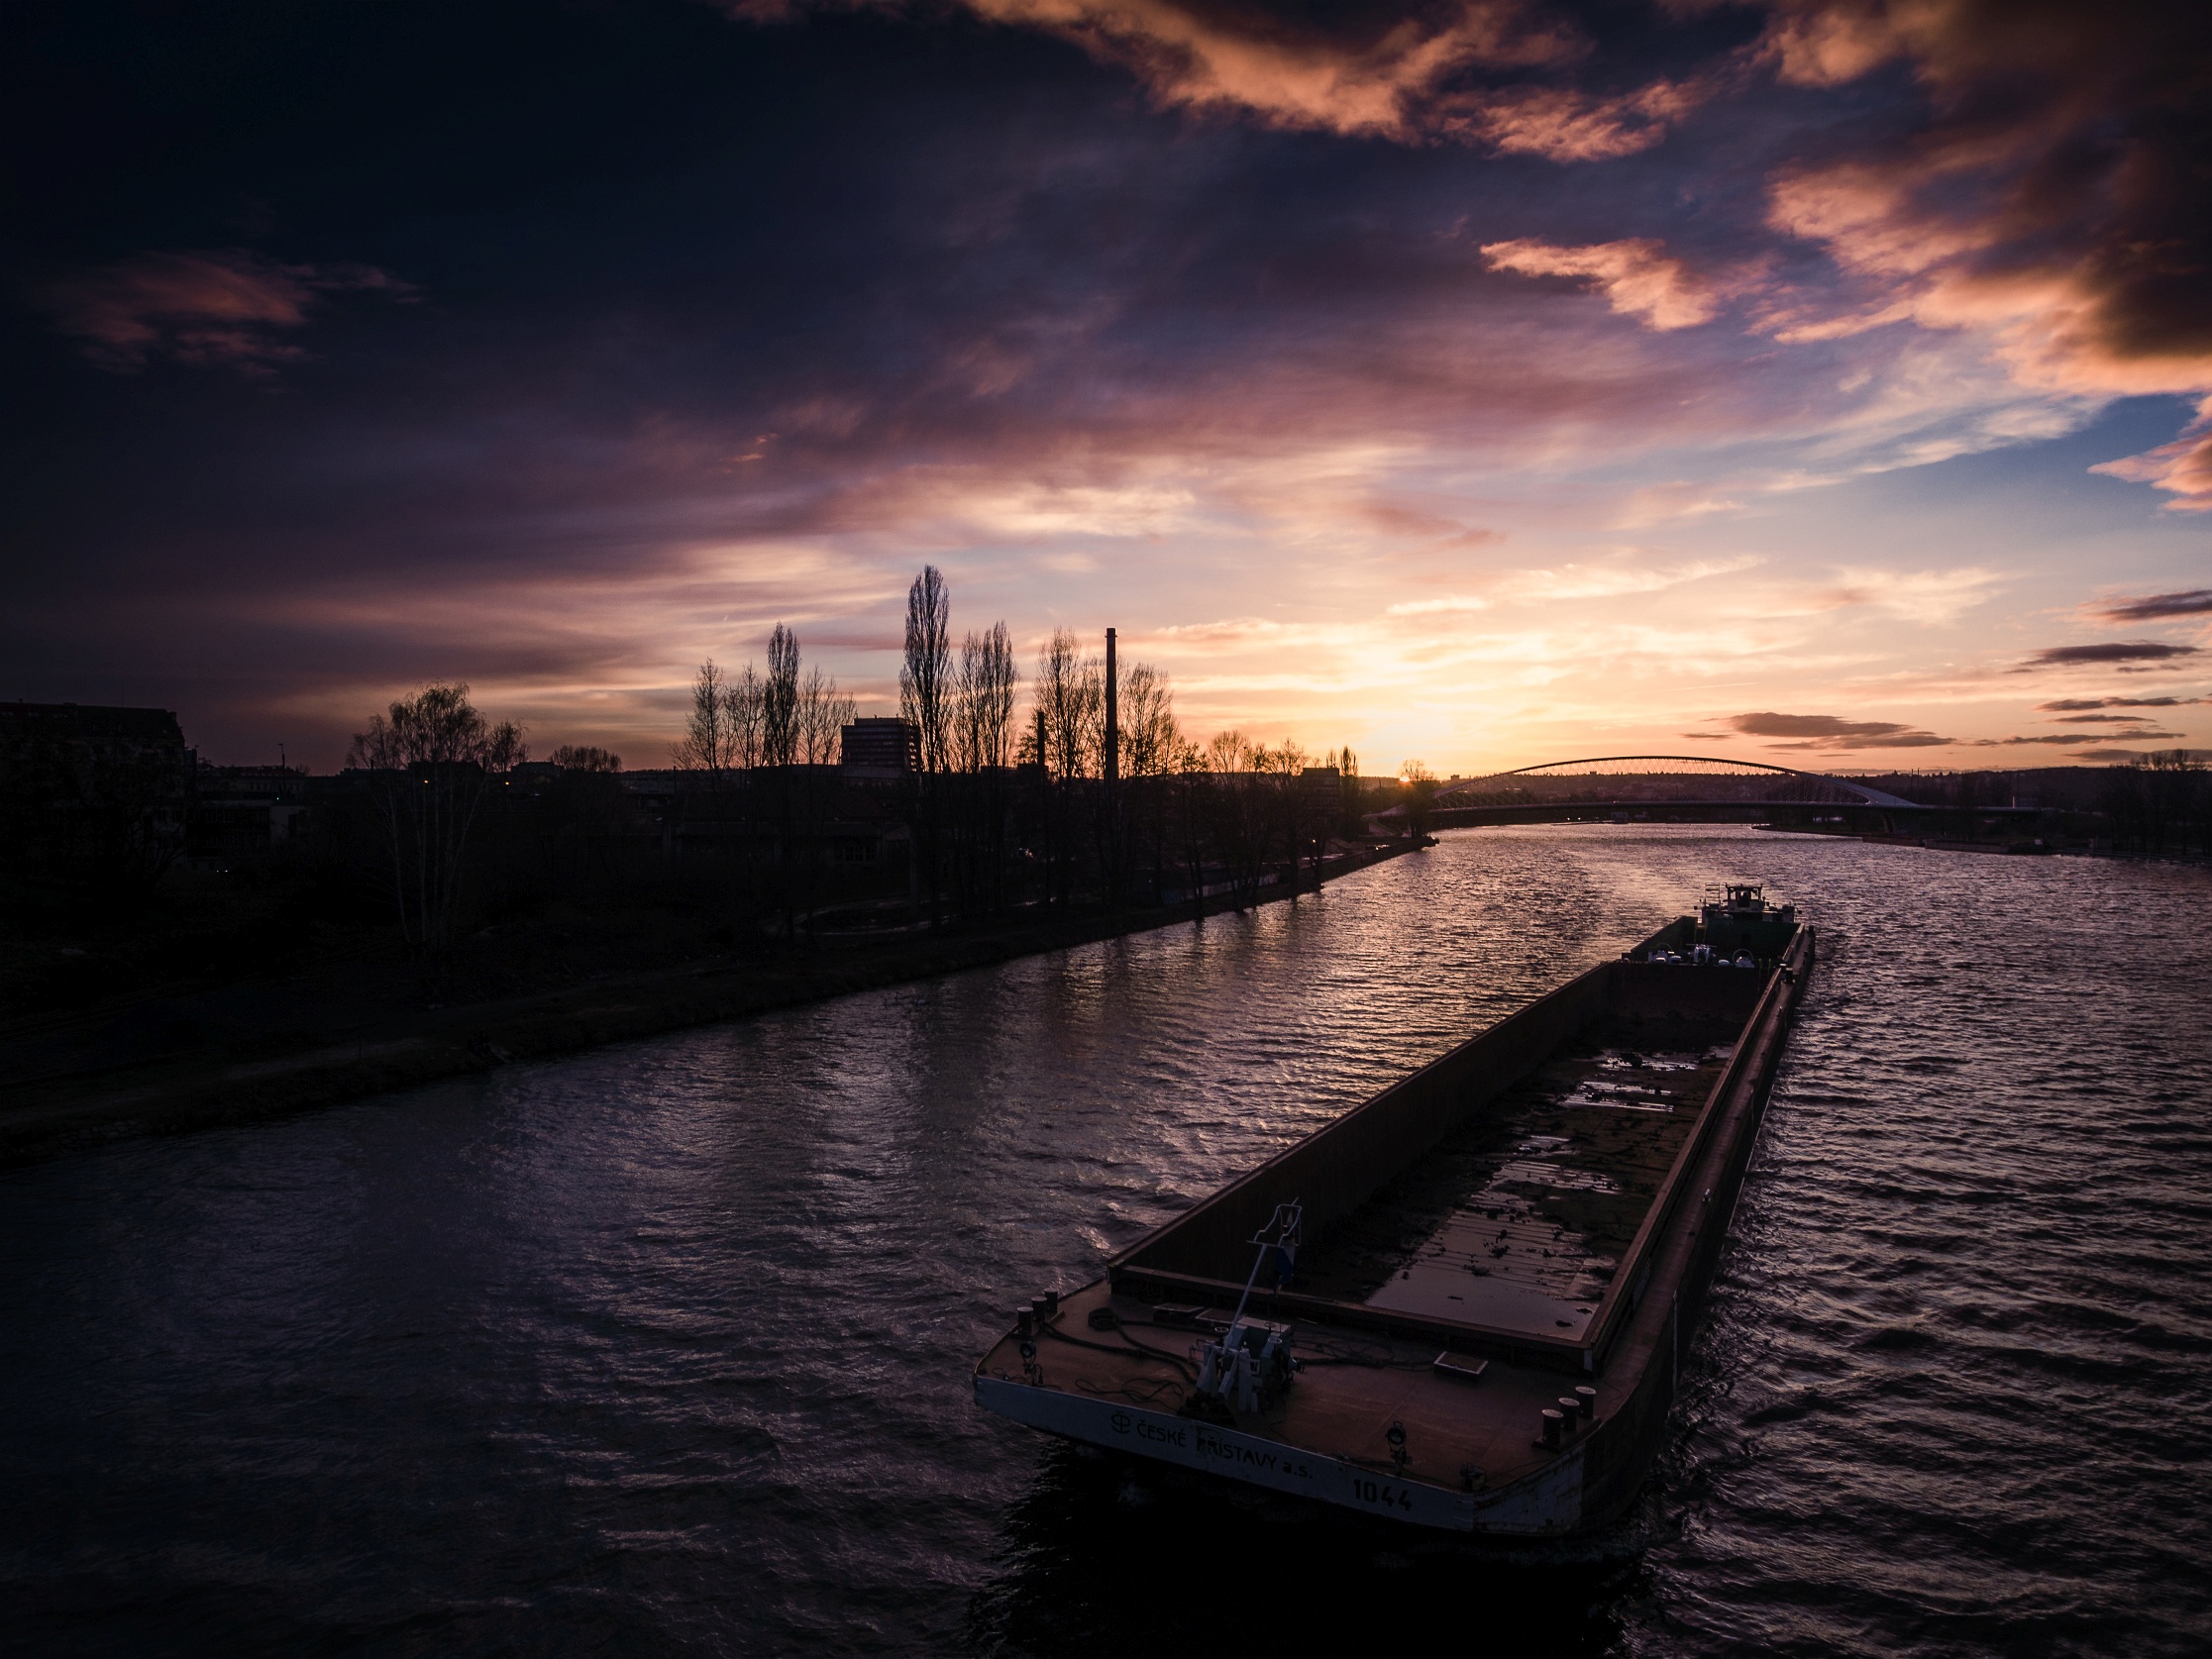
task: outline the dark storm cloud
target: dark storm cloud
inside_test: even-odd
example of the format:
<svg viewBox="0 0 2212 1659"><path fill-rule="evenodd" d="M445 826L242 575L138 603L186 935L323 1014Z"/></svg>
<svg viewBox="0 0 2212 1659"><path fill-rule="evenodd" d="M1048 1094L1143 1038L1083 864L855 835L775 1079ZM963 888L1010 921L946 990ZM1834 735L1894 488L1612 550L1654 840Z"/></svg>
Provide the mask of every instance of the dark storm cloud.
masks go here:
<svg viewBox="0 0 2212 1659"><path fill-rule="evenodd" d="M1912 315L1943 326L1981 324L2000 329L2024 373L2083 390L2212 392L2212 310L2204 302L2212 261L2212 182L2199 163L2212 71L2212 10L2152 0L2090 8L2055 0L1773 0L1744 12L1691 5L1664 12L1677 25L1696 18L1706 32L1658 32L1622 51L1621 13L1502 0L1362 5L1310 14L1179 0L965 0L978 15L1052 32L1132 70L1166 106L1243 112L1268 125L1409 141L1443 139L1565 161L1610 158L1655 146L1701 105L1771 75L1789 87L1842 89L1901 67L1923 93L1918 119L1829 141L1776 175L1773 227L1825 248L1864 292L1855 316L1779 288L1768 297L1776 327L1803 335L1847 331ZM2201 437L2108 467L2175 491L2184 505L2212 505L2212 438ZM1518 244L1523 260L1601 261L1615 242L1578 248ZM1749 15L1764 24L1754 38L1728 38L1712 22ZM1621 77L1629 63L1647 66L1640 81Z"/></svg>
<svg viewBox="0 0 2212 1659"><path fill-rule="evenodd" d="M1112 81L1009 33L945 40L863 19L768 33L644 7L622 17L539 19L524 47L447 16L404 49L359 13L304 46L337 77L320 101L247 77L183 155L128 143L137 108L53 110L56 153L118 125L79 184L147 208L86 228L75 196L47 206L53 261L74 267L40 290L64 335L116 365L167 371L149 395L78 383L21 340L49 407L103 444L97 464L45 421L27 445L61 465L26 464L48 595L188 570L199 593L316 584L344 596L400 580L460 594L517 573L682 568L697 548L897 527L994 470L1109 486L1148 454L1250 456L1328 434L1422 433L1446 420L1503 442L1546 416L1601 422L1680 405L1677 364L1564 361L1500 392L1494 363L1439 344L1433 326L1489 281L1473 244L1442 237L1432 160L1415 152L1325 153L1123 120ZM268 203L281 251L85 257L75 238L201 245L242 198ZM420 82L416 123L368 163L355 158L376 80ZM339 287L395 286L402 271L421 301L401 312L328 303ZM283 370L267 389L196 385L181 370L220 363ZM609 108L599 60L650 58L654 98L625 89ZM251 58L246 25L202 56ZM1438 534L1473 547L1496 534L1440 520ZM329 637L313 658L342 673L349 647ZM816 95L856 77L870 82L864 99ZM362 84L328 62L360 51ZM528 74L492 66L520 49Z"/></svg>
<svg viewBox="0 0 2212 1659"><path fill-rule="evenodd" d="M2024 348L2042 353L2050 370L2139 389L2206 390L2200 375L2212 355L2212 321L2203 304L2204 274L2212 259L2211 186L2199 163L2207 90L2212 87L2212 13L2156 2L2086 8L2059 0L1774 0L1765 44L1785 81L1810 86L1847 84L1892 62L1904 66L1929 95L1924 121L1823 160L1807 160L1782 200L1783 213L1801 212L1803 233L1830 243L1845 260L1911 289L1918 278L1962 311L1988 306L2029 322ZM2036 283L2056 288L2018 308Z"/></svg>
<svg viewBox="0 0 2212 1659"><path fill-rule="evenodd" d="M1569 434L1604 452L1823 428L1822 402L1876 318L1986 328L2039 386L2212 389L2185 290L2203 239L2183 66L2193 35L2162 13L1916 6L1581 7L1496 2L1282 9L1149 0L976 0L964 7L640 4L618 7L16 8L0 24L16 199L0 453L11 501L0 654L51 692L169 700L189 681L213 704L249 711L321 687L445 674L613 680L689 616L749 638L780 617L821 618L821 640L879 638L916 547L1035 548L1043 535L1008 491L1126 491L1166 464L1215 473L1349 444L1510 459ZM1346 520L1406 541L1473 552L1502 534L1353 481ZM1809 379L1769 368L1780 333ZM1945 741L1899 728L1886 747Z"/></svg>

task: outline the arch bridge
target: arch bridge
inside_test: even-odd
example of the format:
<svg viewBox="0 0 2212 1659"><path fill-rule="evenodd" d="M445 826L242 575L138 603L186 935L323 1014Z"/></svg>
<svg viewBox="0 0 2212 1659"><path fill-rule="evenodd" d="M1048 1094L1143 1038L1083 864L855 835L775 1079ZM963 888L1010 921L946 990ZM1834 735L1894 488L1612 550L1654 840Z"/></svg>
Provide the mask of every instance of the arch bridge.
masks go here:
<svg viewBox="0 0 2212 1659"><path fill-rule="evenodd" d="M1760 762L1712 757L1644 755L1601 757L1552 762L1441 784L1432 796L1428 818L1438 827L1604 817L1619 821L1766 821L1843 824L1857 829L1897 829L1896 819L1914 820L1953 810L1910 801L1857 780ZM2030 816L2033 808L1983 808L1976 816ZM1404 816L1401 806L1387 816Z"/></svg>

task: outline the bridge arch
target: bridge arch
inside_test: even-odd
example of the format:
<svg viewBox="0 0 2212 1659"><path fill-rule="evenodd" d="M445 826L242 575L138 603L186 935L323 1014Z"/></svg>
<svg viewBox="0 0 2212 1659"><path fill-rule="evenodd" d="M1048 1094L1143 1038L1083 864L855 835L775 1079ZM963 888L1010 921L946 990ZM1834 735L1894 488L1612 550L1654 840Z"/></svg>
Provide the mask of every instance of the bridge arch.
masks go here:
<svg viewBox="0 0 2212 1659"><path fill-rule="evenodd" d="M1513 787L1506 779L1607 775L1597 769L1609 769L1612 776L1727 776L1773 778L1781 788L1760 798L1793 804L1845 804L1916 810L1918 804L1851 779L1773 764L1729 757L1662 755L1637 755L1583 758L1543 763L1444 784L1436 791L1432 804L1444 808L1506 803L1500 797Z"/></svg>

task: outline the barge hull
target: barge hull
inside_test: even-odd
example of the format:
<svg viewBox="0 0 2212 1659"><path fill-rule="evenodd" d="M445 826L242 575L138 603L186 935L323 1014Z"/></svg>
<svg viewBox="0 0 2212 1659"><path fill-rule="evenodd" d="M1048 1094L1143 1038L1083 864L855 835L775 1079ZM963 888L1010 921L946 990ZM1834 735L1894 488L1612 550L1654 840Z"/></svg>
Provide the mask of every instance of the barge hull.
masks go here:
<svg viewBox="0 0 2212 1659"><path fill-rule="evenodd" d="M1633 1503L1662 1439L1681 1362L1710 1287L1815 948L1809 928L1754 983L1743 970L1610 963L1590 971L1262 1165L1115 1259L1106 1278L1064 1298L1055 1318L1037 1317L1027 1349L1011 1334L982 1358L974 1380L979 1404L1046 1432L1425 1527L1518 1537L1581 1533L1609 1523ZM1241 1287L1232 1251L1275 1204L1320 1175L1324 1222L1343 1218L1439 1146L1457 1121L1473 1121L1610 1012L1624 1009L1693 1021L1726 1015L1737 1037L1725 1071L1700 1106L1602 1303L1572 1339L1527 1329L1504 1330L1264 1285L1251 1293L1252 1311L1289 1324L1301 1368L1284 1399L1257 1412L1192 1414L1196 1337L1222 1328ZM1541 1443L1543 1409L1582 1383L1586 1422L1572 1414L1556 1447ZM1480 1383L1448 1380L1479 1357ZM1687 921L1654 938L1679 938Z"/></svg>
<svg viewBox="0 0 2212 1659"><path fill-rule="evenodd" d="M1474 1497L1300 1449L1258 1435L1189 1417L1012 1381L979 1377L976 1384L977 1402L1009 1418L1056 1435L1422 1526L1467 1532L1473 1528Z"/></svg>

